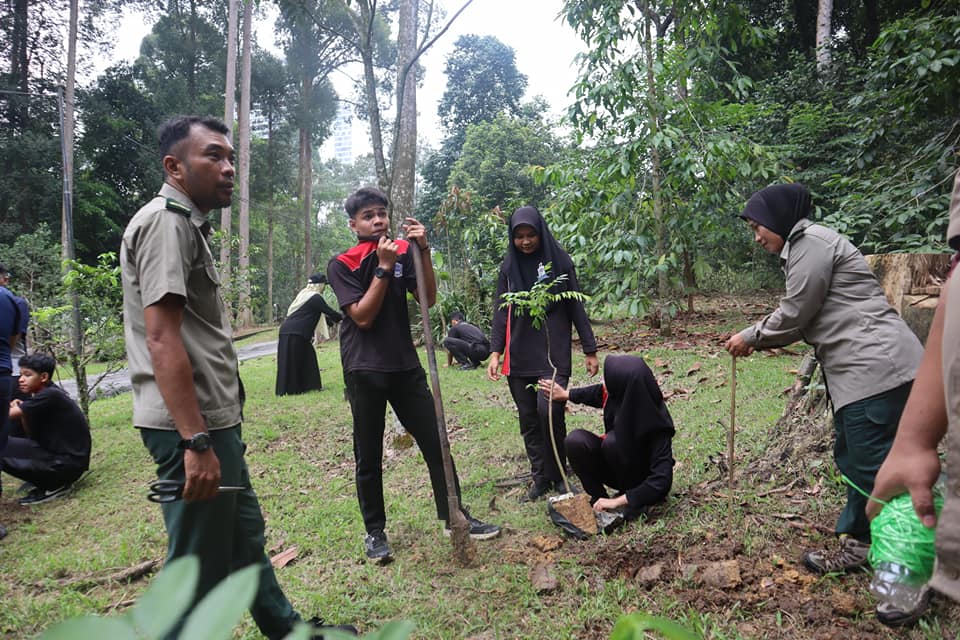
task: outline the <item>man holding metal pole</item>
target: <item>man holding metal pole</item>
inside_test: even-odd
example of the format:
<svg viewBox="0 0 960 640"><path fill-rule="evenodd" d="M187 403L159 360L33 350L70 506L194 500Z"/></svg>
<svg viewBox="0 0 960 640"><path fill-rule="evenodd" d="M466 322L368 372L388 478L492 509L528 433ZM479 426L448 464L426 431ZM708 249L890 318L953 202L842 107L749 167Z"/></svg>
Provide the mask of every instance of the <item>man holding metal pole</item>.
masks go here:
<svg viewBox="0 0 960 640"><path fill-rule="evenodd" d="M450 512L434 403L410 333L406 294L418 292L412 252L419 251L423 266L423 277L427 302L431 305L436 301L436 283L424 226L414 218L406 218L404 226L407 240L389 238L388 200L385 194L373 187L363 187L344 202L350 228L357 234L358 244L331 260L326 274L344 313L340 336L341 354L346 391L352 410L357 492L366 531L365 552L368 558L379 563L389 562L391 555L385 532L386 520L383 492L382 462L386 404L390 404L404 428L412 435L423 455L430 475L438 518L444 521L446 531L450 530ZM497 537L501 528L472 517L461 507L469 526L470 538L482 540ZM459 500L459 481L455 479L454 485Z"/></svg>

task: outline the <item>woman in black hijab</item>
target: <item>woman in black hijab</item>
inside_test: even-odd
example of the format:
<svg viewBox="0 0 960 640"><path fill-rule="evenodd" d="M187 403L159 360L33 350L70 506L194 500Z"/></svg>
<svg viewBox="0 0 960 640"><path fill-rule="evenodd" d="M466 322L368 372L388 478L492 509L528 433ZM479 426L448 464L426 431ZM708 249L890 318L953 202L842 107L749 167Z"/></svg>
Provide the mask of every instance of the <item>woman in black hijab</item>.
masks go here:
<svg viewBox="0 0 960 640"><path fill-rule="evenodd" d="M781 347L802 339L813 346L824 375L834 411L834 458L838 467L859 489L847 488L847 502L835 526L841 542L836 548L806 551L802 558L808 568L822 574L848 571L865 565L870 544L870 525L865 513L866 499L858 491L871 492L877 472L891 446L899 420L922 355L922 345L889 303L860 251L836 231L812 222L810 190L800 184L779 184L760 190L750 198L740 216L750 224L756 242L769 252L778 255L786 278L786 291L777 309L754 325L728 338L726 348L733 356L747 356L758 348Z"/></svg>
<svg viewBox="0 0 960 640"><path fill-rule="evenodd" d="M287 316L281 325L279 331L277 373L275 391L276 396L301 394L314 390L322 390L322 383L315 350L311 341L321 315L325 315L333 324L342 320L341 314L327 304L322 295L327 280L323 274L314 274L309 277L307 285L299 292L287 310Z"/></svg>
<svg viewBox="0 0 960 640"><path fill-rule="evenodd" d="M487 371L489 380L498 381L502 373L507 376L510 389L518 410L520 429L531 466L533 482L527 493L527 499L536 500L552 490L563 492L562 477L553 453L549 434L548 401L535 391L538 378L553 376L555 366L558 384L565 387L572 372L571 356L572 326L576 326L589 375L595 375L599 369L596 342L582 303L577 300L560 300L548 308L544 324L538 330L529 315L517 309L501 307L503 293L530 290L537 282L553 282L551 292L579 291L574 265L570 257L556 241L539 211L530 205L516 210L509 220L510 240L506 256L501 265L496 294L491 333L491 353ZM565 464L564 442L566 434L563 402L553 402L553 426L561 463Z"/></svg>
<svg viewBox="0 0 960 640"><path fill-rule="evenodd" d="M581 429L574 430L566 437L566 451L571 464L596 511L621 510L628 521L644 514L649 506L664 501L672 485L674 460L672 456L672 440L675 430L661 391L649 367L641 357L625 355L612 355L605 358L603 379L600 384L566 390L547 379L540 380L539 384L542 394L549 395L552 386L554 398L603 409L604 434L600 435ZM606 487L616 490L617 496L609 499Z"/></svg>

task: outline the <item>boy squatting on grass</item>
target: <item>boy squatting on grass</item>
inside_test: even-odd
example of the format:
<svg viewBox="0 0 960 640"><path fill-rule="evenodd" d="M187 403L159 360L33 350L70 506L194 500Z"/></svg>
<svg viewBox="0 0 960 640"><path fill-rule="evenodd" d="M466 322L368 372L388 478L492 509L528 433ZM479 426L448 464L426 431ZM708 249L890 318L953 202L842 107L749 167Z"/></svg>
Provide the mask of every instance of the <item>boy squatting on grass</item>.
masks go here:
<svg viewBox="0 0 960 640"><path fill-rule="evenodd" d="M42 503L67 493L73 484L89 467L91 448L91 439L87 421L79 406L58 386L52 383L56 362L52 356L42 353L34 353L20 358L19 388L25 399L15 398L10 402L9 417L13 430L0 459L0 470L35 486L30 493L18 501L24 505Z"/></svg>
<svg viewBox="0 0 960 640"><path fill-rule="evenodd" d="M383 489L382 459L386 404L390 404L404 428L413 436L424 457L431 480L438 518L448 524L448 500L434 403L410 333L406 293L417 293L412 250L421 251L427 297L430 305L435 304L437 287L424 226L413 218L405 218L406 240L389 238L388 199L377 188L363 187L345 201L350 227L357 235L358 244L332 259L327 268L328 280L344 313L340 337L341 356L346 392L352 411L357 493L366 531L365 550L367 557L376 562L384 563L390 560L391 553L384 530L386 525ZM472 539L488 539L499 535L500 527L475 519L464 509ZM456 490L460 497L459 479L455 478Z"/></svg>

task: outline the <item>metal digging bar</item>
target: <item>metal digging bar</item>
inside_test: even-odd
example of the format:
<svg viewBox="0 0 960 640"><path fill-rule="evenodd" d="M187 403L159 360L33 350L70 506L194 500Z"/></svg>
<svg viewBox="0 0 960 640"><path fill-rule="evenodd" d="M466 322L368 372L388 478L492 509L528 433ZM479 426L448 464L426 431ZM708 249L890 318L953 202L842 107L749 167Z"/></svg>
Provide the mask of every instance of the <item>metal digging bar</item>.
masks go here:
<svg viewBox="0 0 960 640"><path fill-rule="evenodd" d="M449 517L448 523L452 533L451 537L455 558L462 567L470 565L476 554L475 544L469 535L469 525L462 511L456 488L456 484L446 425L445 414L443 406L433 338L430 322L423 264L419 245L414 241L410 241L413 256L418 296L432 389L446 485Z"/></svg>

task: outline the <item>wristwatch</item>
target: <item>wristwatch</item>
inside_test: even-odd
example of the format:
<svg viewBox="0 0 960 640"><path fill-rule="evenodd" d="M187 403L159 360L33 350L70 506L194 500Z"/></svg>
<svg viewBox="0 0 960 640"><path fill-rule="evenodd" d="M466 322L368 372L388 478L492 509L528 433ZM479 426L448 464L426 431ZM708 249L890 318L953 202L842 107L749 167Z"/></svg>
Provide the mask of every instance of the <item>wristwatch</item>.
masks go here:
<svg viewBox="0 0 960 640"><path fill-rule="evenodd" d="M179 448L192 450L198 452L203 452L210 448L211 444L210 434L206 432L200 432L195 434L189 439L182 439L178 446Z"/></svg>
<svg viewBox="0 0 960 640"><path fill-rule="evenodd" d="M383 279L388 277L392 274L392 270L385 269L379 266L376 266L374 274L377 279Z"/></svg>

